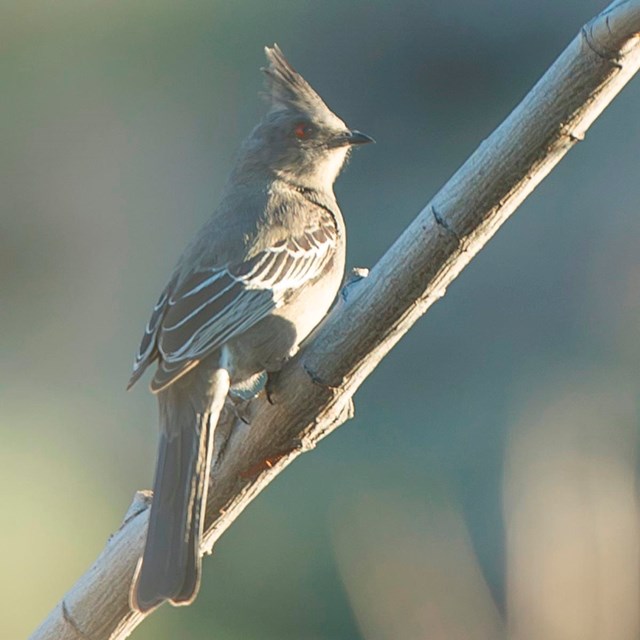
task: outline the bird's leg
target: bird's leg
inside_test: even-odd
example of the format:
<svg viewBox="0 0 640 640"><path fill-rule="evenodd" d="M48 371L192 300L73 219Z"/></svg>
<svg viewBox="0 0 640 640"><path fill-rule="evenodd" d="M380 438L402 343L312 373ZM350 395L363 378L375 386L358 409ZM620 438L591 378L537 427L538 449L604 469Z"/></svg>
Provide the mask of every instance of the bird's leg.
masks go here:
<svg viewBox="0 0 640 640"><path fill-rule="evenodd" d="M275 404L274 399L274 395L275 385L277 377L278 372L267 372L267 379L265 383L264 388L265 396L267 400L272 406Z"/></svg>
<svg viewBox="0 0 640 640"><path fill-rule="evenodd" d="M228 402L234 415L236 419L240 421L246 425L250 425L250 421L248 408L250 404L250 400L235 400L235 401Z"/></svg>

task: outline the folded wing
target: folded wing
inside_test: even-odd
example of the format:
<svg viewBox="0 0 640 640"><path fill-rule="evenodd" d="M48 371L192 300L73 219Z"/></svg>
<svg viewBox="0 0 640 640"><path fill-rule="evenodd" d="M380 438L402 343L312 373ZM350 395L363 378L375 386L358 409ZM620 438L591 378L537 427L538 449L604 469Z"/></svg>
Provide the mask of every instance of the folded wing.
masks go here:
<svg viewBox="0 0 640 640"><path fill-rule="evenodd" d="M158 358L159 366L151 385L153 392L160 391L198 364L200 360L222 346L225 342L247 330L280 306L293 291L321 276L333 256L337 241L334 225L324 225L309 230L297 237L284 240L238 264L198 269L178 284L172 280L162 294L147 325L135 362L129 386L133 385L151 363Z"/></svg>

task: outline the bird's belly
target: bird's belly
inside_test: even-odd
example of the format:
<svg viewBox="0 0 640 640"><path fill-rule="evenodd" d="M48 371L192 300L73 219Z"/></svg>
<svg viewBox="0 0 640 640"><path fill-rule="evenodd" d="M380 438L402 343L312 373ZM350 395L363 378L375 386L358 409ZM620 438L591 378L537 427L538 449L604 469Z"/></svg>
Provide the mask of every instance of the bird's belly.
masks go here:
<svg viewBox="0 0 640 640"><path fill-rule="evenodd" d="M342 282L344 266L343 260L337 260L330 272L315 282L302 288L291 296L288 301L254 326L239 336L233 339L226 345L230 358L230 370L232 382L241 381L260 371L278 371L283 363L295 353L299 345L326 315L334 300Z"/></svg>
<svg viewBox="0 0 640 640"><path fill-rule="evenodd" d="M293 324L296 330L296 340L292 350L296 351L297 347L311 332L325 316L333 303L340 287L344 275L341 269L305 288L292 298L290 302L274 312L274 316L281 318Z"/></svg>

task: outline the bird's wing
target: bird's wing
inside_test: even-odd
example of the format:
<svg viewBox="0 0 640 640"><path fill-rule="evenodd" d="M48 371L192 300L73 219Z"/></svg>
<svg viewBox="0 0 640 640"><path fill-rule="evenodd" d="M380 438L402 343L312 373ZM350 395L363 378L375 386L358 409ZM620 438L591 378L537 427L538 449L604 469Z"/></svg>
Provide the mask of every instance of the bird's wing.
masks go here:
<svg viewBox="0 0 640 640"><path fill-rule="evenodd" d="M160 324L166 313L170 296L177 278L176 273L172 278L162 292L156 304L153 309L151 316L147 324L139 347L135 357L132 374L127 385L127 389L130 389L141 376L149 365L157 359L159 355L157 343L157 335Z"/></svg>
<svg viewBox="0 0 640 640"><path fill-rule="evenodd" d="M155 392L161 390L198 364L200 360L232 338L247 330L283 304L288 293L318 278L333 256L337 241L335 226L322 225L307 230L300 235L281 241L240 263L194 271L176 287L170 283L158 302L145 331L134 365L130 386L139 378L150 363L159 358L159 367L150 387Z"/></svg>

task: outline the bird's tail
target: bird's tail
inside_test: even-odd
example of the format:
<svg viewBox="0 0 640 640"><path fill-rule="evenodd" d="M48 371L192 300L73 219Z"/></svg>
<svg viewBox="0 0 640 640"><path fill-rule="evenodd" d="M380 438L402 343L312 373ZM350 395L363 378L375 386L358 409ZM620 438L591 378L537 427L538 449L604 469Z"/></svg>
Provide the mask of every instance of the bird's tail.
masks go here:
<svg viewBox="0 0 640 640"><path fill-rule="evenodd" d="M150 611L166 600L175 605L188 605L195 599L199 588L201 568L200 545L203 527L213 443L213 434L229 389L229 377L226 369L217 369L205 376L197 369L188 376L198 379L183 385L181 380L158 394L160 413L161 430L154 486L154 492L144 553L136 574L131 593L131 607L142 612Z"/></svg>

